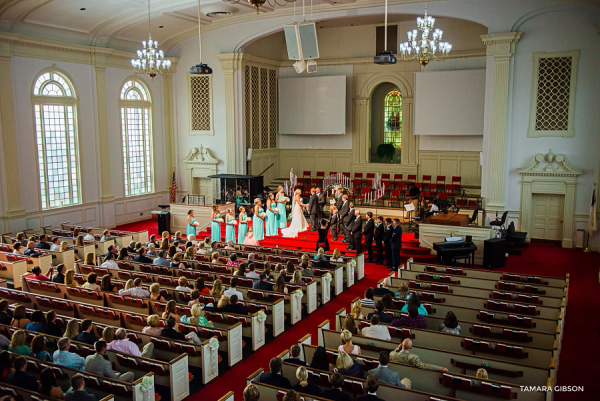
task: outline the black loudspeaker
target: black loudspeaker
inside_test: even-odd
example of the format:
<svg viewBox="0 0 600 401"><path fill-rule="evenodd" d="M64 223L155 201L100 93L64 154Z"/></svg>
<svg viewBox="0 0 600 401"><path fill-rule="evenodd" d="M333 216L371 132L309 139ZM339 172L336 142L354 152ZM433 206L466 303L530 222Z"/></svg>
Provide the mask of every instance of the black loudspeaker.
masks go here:
<svg viewBox="0 0 600 401"><path fill-rule="evenodd" d="M472 237L471 235L467 235L465 239L465 242L472 242Z"/></svg>
<svg viewBox="0 0 600 401"><path fill-rule="evenodd" d="M159 236L163 232L165 231L170 232L171 225L170 220L170 212L166 211L162 211L157 213L158 215L158 230Z"/></svg>
<svg viewBox="0 0 600 401"><path fill-rule="evenodd" d="M492 238L484 241L484 248L483 267L487 269L495 269L499 268L504 267L506 258L506 240L501 238Z"/></svg>

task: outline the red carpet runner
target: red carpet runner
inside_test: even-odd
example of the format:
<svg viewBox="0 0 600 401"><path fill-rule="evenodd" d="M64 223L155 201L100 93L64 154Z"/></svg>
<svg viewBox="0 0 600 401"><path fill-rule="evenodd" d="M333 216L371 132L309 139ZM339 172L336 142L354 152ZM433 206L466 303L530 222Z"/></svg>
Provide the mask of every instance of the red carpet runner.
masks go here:
<svg viewBox="0 0 600 401"><path fill-rule="evenodd" d="M600 357L599 339L600 335L600 320L598 314L600 304L598 277L600 265L600 254L596 252L585 253L577 249L564 249L546 245L532 244L529 248L524 250L522 256L509 256L506 266L503 271L526 274L534 274L561 277L570 272L570 283L566 321L557 382L557 386L584 386L586 393L555 392L555 400L585 400L596 399L600 391L600 383L595 376L596 364ZM289 348L299 339L307 333L312 334L313 344L317 344L317 326L325 320L334 321L335 312L342 308L349 309L351 300L362 295L367 288L374 285L388 272L386 268L370 263L365 268L366 277L322 307L263 347L246 359L208 384L203 390L192 395L188 399L194 401L215 401L229 391L235 391L235 401L241 401L247 377L261 367L268 371L268 362L272 357ZM272 240L268 239L260 243L270 247L277 244L284 247L314 249L314 241L309 244L302 241L278 239L269 244ZM117 227L118 229L135 231L150 229L150 234L157 234L156 224L149 220ZM403 243L408 243L413 239L411 234L404 234Z"/></svg>

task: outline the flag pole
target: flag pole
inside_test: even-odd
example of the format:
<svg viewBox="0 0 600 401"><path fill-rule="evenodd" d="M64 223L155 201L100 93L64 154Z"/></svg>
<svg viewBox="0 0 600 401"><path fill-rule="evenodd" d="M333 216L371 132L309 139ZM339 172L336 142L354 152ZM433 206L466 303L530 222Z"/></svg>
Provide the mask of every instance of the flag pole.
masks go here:
<svg viewBox="0 0 600 401"><path fill-rule="evenodd" d="M596 213L596 209L595 205L597 201L596 196L596 184L595 182L593 186L592 203L590 215L590 225L588 228L588 233L587 237L588 237L586 246L583 251L584 252L590 252L589 245L590 238L593 234L594 228L596 224L591 223L592 219L596 219L597 218Z"/></svg>

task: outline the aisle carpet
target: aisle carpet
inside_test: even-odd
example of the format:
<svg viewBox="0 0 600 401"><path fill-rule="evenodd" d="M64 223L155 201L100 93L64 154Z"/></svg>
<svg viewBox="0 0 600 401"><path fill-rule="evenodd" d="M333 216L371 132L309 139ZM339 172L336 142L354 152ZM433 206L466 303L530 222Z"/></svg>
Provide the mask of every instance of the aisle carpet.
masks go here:
<svg viewBox="0 0 600 401"><path fill-rule="evenodd" d="M524 250L522 256L509 256L506 266L502 271L562 277L570 272L570 284L565 328L558 375L557 386L584 386L586 393L555 392L555 401L596 399L600 391L600 381L596 380L597 362L600 358L599 338L600 334L600 320L597 313L600 309L599 284L600 253L595 252L585 253L578 249L564 249L548 245L533 244ZM260 368L268 370L269 359L289 348L306 334L312 334L313 345L317 343L317 326L327 319L333 323L336 312L341 308L349 309L351 300L362 295L367 288L373 285L388 273L387 269L369 262L365 267L365 278L317 310L250 356L208 384L204 389L188 398L193 401L210 401L217 400L229 391L235 391L235 401L241 400L247 377ZM118 227L118 229L136 231L154 228L151 234L156 232L156 224L149 220ZM409 243L413 238L412 234L404 234L402 243Z"/></svg>

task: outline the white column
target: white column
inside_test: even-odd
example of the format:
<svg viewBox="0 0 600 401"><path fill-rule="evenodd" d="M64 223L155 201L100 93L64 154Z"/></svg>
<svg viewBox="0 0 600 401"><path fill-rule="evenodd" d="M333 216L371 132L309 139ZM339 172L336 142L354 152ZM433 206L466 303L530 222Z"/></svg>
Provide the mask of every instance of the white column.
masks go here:
<svg viewBox="0 0 600 401"><path fill-rule="evenodd" d="M165 149L166 171L168 178L166 181L166 189L170 194L172 183L171 172L178 167L175 152L175 137L174 118L173 95L173 75L174 71L172 69L171 73L162 76L163 84L163 97L164 119ZM178 172L178 177L183 178L184 175ZM189 186L189 190L191 193L191 186Z"/></svg>
<svg viewBox="0 0 600 401"><path fill-rule="evenodd" d="M486 200L486 209L492 211L503 211L505 206L503 195L504 189L504 174L506 154L505 146L507 131L508 98L510 75L510 59L515 51L515 45L523 34L519 32L511 32L509 33L501 33L481 35L482 40L487 47L487 67L486 90L486 111L484 120L484 140L483 155L484 163L482 171L482 195Z"/></svg>
<svg viewBox="0 0 600 401"><path fill-rule="evenodd" d="M109 138L107 104L106 81L106 61L103 57L97 56L95 60L94 71L95 69L96 91L97 117L98 121L98 138L100 158L101 194L100 200L104 203L113 201L114 197L112 193L111 179L110 158L111 149L109 145Z"/></svg>

